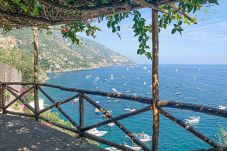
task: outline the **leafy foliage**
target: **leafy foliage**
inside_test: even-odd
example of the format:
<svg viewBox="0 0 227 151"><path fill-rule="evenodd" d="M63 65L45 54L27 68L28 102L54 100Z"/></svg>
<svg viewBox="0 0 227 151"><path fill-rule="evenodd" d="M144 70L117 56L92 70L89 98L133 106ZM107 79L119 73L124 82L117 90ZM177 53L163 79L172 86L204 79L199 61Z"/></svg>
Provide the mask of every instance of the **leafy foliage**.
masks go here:
<svg viewBox="0 0 227 151"><path fill-rule="evenodd" d="M223 144L224 147L227 147L227 129L223 126L218 126L220 127L220 131L218 135L217 136L219 140L219 142Z"/></svg>
<svg viewBox="0 0 227 151"><path fill-rule="evenodd" d="M159 31L166 28L172 24L172 29L171 33L174 34L178 32L181 34L183 30L183 25L186 24L190 25L192 23L196 23L196 17L195 13L200 10L204 7L208 7L214 5L218 5L218 0L186 0L173 4L173 3L160 6L160 9L164 9L166 11L159 14ZM132 29L135 34L134 36L138 38L139 47L136 54L145 55L150 59L152 58L149 45L147 44L149 41L149 36L151 32L151 25L146 23L146 21L138 10L134 10L136 11L119 13L115 12L111 15L107 16L102 16L97 19L99 21L107 20L107 27L111 29L113 33L116 33L120 37L119 33L121 29L120 25L122 21L128 18L132 18L133 22ZM100 31L100 29L96 26L92 26L91 22L85 21L77 22L69 23L63 26L62 27L62 32L63 36L71 39L73 43L79 44L80 42L77 34L81 32L85 32L89 36L95 37L95 32ZM23 12L29 14L36 15L42 12L43 13L44 8L39 4L39 0L10 0L8 4L12 4L9 8L15 5L20 7ZM86 2L79 0L70 0L66 1L62 1L64 7L72 8L73 6L77 5L77 7L90 7L99 5L100 6L104 4L108 4L112 2L111 0L93 1L86 1ZM131 1L129 1L130 5L135 4ZM50 9L48 12L55 11ZM8 29L7 26L5 26L5 29ZM70 12L66 13L70 15ZM99 15L105 15L104 13Z"/></svg>

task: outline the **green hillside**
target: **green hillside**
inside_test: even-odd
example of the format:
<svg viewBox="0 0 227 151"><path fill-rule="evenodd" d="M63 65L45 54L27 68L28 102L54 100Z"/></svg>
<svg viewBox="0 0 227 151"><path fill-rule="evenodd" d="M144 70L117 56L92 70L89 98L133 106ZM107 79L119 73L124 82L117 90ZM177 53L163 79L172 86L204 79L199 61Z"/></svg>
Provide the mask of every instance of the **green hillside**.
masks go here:
<svg viewBox="0 0 227 151"><path fill-rule="evenodd" d="M70 42L70 40L62 38L62 36L60 32L54 29L51 35L46 34L46 32L42 31L39 32L39 61L41 66L47 71L63 71L84 69L101 67L119 65L125 65L134 64L129 59L111 50L100 44L88 39L81 37L82 45L75 45ZM33 48L33 34L31 29L24 29L22 30L13 30L6 34L0 34L0 38L4 39L8 38L7 41L13 41L11 45L27 53L32 54ZM0 48L4 47L5 42L0 43Z"/></svg>

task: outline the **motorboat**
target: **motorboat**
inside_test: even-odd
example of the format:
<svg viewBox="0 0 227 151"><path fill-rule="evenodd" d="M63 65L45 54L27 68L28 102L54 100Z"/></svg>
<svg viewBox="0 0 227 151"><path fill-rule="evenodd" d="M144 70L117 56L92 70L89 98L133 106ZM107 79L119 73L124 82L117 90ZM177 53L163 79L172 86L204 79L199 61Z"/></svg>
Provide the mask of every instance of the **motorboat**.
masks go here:
<svg viewBox="0 0 227 151"><path fill-rule="evenodd" d="M105 131L100 131L96 129L98 128L93 128L95 129L88 130L87 132L93 135L100 137L105 135L109 132Z"/></svg>
<svg viewBox="0 0 227 151"><path fill-rule="evenodd" d="M105 150L112 151L122 151L118 149L113 147L108 147L106 148L105 149Z"/></svg>
<svg viewBox="0 0 227 151"><path fill-rule="evenodd" d="M143 131L142 133L133 133L136 137L137 138L141 141L144 142L148 142L152 140L152 137L147 134L146 135ZM127 135L125 136L129 138L129 136Z"/></svg>
<svg viewBox="0 0 227 151"><path fill-rule="evenodd" d="M107 124L107 126L112 127L116 124L114 123L111 123Z"/></svg>
<svg viewBox="0 0 227 151"><path fill-rule="evenodd" d="M193 124L191 125L196 124L198 124L200 120L200 116L192 116L188 117L186 120L185 118L185 123L188 124Z"/></svg>
<svg viewBox="0 0 227 151"><path fill-rule="evenodd" d="M176 95L180 95L182 92L183 91L180 91L176 92Z"/></svg>
<svg viewBox="0 0 227 151"><path fill-rule="evenodd" d="M100 113L101 112L97 107L95 110L95 113Z"/></svg>
<svg viewBox="0 0 227 151"><path fill-rule="evenodd" d="M133 150L137 151L141 150L141 147L137 146L133 146L125 145L127 147L131 148Z"/></svg>
<svg viewBox="0 0 227 151"><path fill-rule="evenodd" d="M135 108L129 109L131 108L126 108L123 110L127 111L131 111L130 112L136 111L136 109Z"/></svg>
<svg viewBox="0 0 227 151"><path fill-rule="evenodd" d="M218 109L225 110L226 110L227 107L220 105L219 104Z"/></svg>

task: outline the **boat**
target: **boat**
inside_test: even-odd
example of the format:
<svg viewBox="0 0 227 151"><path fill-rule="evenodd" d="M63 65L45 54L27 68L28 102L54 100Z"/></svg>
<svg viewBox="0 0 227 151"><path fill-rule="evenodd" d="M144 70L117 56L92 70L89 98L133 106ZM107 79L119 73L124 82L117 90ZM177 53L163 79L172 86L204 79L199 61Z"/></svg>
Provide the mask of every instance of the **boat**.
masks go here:
<svg viewBox="0 0 227 151"><path fill-rule="evenodd" d="M88 79L92 77L92 75L87 75L86 78Z"/></svg>
<svg viewBox="0 0 227 151"><path fill-rule="evenodd" d="M100 101L96 101L96 102L98 105Z"/></svg>
<svg viewBox="0 0 227 151"><path fill-rule="evenodd" d="M79 98L75 98L72 102L72 104L77 104L79 102Z"/></svg>
<svg viewBox="0 0 227 151"><path fill-rule="evenodd" d="M127 147L131 148L133 150L137 151L141 150L141 147L137 146L133 146L125 145Z"/></svg>
<svg viewBox="0 0 227 151"><path fill-rule="evenodd" d="M123 109L126 111L130 111L132 109L128 108Z"/></svg>
<svg viewBox="0 0 227 151"><path fill-rule="evenodd" d="M188 117L186 120L185 118L185 123L188 124L193 124L191 125L196 124L198 124L200 120L200 116L192 116Z"/></svg>
<svg viewBox="0 0 227 151"><path fill-rule="evenodd" d="M144 142L148 142L152 140L152 137L147 134L146 135L143 131L142 133L136 133L138 134L134 133L133 133L140 141ZM124 136L129 138L129 136L128 135Z"/></svg>
<svg viewBox="0 0 227 151"><path fill-rule="evenodd" d="M134 108L129 111L132 112L136 111L136 109Z"/></svg>
<svg viewBox="0 0 227 151"><path fill-rule="evenodd" d="M114 102L119 102L121 100L114 100Z"/></svg>
<svg viewBox="0 0 227 151"><path fill-rule="evenodd" d="M113 147L108 147L106 148L105 149L105 150L112 151L122 151L118 149Z"/></svg>
<svg viewBox="0 0 227 151"><path fill-rule="evenodd" d="M136 111L136 109L135 108L129 109L131 108L126 108L123 110L127 111L131 111L130 112Z"/></svg>
<svg viewBox="0 0 227 151"><path fill-rule="evenodd" d="M218 109L225 110L226 110L227 107L220 105L219 104Z"/></svg>
<svg viewBox="0 0 227 151"><path fill-rule="evenodd" d="M176 95L180 95L182 92L183 91L180 91L176 92Z"/></svg>
<svg viewBox="0 0 227 151"><path fill-rule="evenodd" d="M103 136L107 134L107 131L100 131L96 129L98 128L96 128L86 131L91 134L99 137Z"/></svg>
<svg viewBox="0 0 227 151"><path fill-rule="evenodd" d="M95 113L100 113L101 112L97 107L95 110Z"/></svg>
<svg viewBox="0 0 227 151"><path fill-rule="evenodd" d="M114 123L111 123L107 124L107 126L112 127L116 124Z"/></svg>

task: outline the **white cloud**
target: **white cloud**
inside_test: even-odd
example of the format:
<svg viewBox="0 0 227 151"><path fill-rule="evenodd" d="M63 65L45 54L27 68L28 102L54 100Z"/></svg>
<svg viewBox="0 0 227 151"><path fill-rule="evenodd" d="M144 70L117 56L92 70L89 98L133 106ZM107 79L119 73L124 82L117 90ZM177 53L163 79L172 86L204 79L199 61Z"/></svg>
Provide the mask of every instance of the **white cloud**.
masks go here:
<svg viewBox="0 0 227 151"><path fill-rule="evenodd" d="M216 21L204 23L201 25L195 25L191 28L193 29L185 30L187 31L183 33L184 37L188 38L189 39L197 41L212 42L223 42L227 41L227 20L218 20L220 21Z"/></svg>

